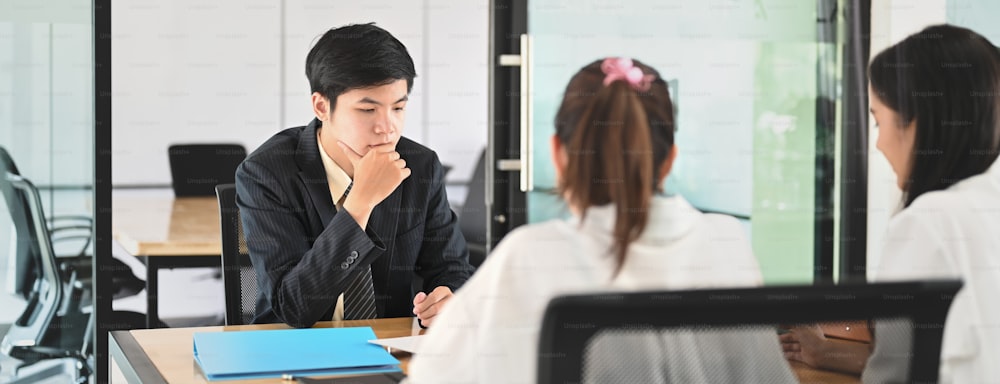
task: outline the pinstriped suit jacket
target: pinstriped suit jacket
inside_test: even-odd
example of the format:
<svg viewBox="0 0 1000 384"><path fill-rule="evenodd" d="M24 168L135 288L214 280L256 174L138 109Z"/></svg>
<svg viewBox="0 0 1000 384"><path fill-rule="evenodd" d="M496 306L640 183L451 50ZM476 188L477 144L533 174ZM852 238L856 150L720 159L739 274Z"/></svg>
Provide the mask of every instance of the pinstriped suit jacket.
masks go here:
<svg viewBox="0 0 1000 384"><path fill-rule="evenodd" d="M438 286L446 286L455 291L468 279L473 269L469 263L466 243L459 230L456 216L450 208L444 187L443 170L435 152L406 138L400 138L397 149L412 172L392 194L373 209L366 232L345 212L338 212L333 204L315 134L321 122L314 119L308 126L287 129L273 136L247 157L237 170L236 179L237 199L250 257L257 275L258 289L255 323L283 322L295 327L310 327L317 321L331 319L337 299L353 276L366 265L371 265L378 317L397 317L412 316L412 281L416 273L424 279L423 289L427 292ZM347 261L352 251L360 254L353 263Z"/></svg>

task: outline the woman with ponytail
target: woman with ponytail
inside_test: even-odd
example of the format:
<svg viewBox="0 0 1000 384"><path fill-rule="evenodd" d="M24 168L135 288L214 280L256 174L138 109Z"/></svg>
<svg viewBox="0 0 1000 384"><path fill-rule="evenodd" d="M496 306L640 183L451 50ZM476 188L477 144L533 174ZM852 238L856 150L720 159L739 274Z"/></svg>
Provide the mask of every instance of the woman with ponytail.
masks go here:
<svg viewBox="0 0 1000 384"><path fill-rule="evenodd" d="M655 69L628 58L609 58L588 64L570 79L557 115L551 145L560 193L572 214L572 218L523 226L508 234L452 300L429 331L409 366L409 380L415 383L471 382L534 383L536 372L538 333L546 305L555 296L578 293L753 286L762 284L761 274L741 225L732 217L698 212L680 196L665 196L661 187L679 151L674 142L674 115L667 85ZM775 363L773 372L754 364L751 369L733 374L743 379L791 377L773 331L753 339ZM638 345L626 356L617 357L632 364L651 357ZM680 382L699 382L697 376L684 376ZM707 355L685 357L694 360L714 358Z"/></svg>

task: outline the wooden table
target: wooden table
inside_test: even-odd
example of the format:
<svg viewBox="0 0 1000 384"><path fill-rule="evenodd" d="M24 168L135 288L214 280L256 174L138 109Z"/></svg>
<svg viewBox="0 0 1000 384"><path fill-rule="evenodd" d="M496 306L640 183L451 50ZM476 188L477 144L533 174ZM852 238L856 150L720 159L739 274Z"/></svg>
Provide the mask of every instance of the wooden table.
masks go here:
<svg viewBox="0 0 1000 384"><path fill-rule="evenodd" d="M280 329L291 329L283 324L268 324L262 325L227 326L120 331L110 332L109 344L111 371L120 370L130 383L207 383L193 357L193 334L197 332L212 332ZM423 334L423 330L417 324L415 318L393 318L387 319L327 322L316 323L317 328L371 326L379 339ZM801 383L860 383L859 377L851 375L814 369L797 362L791 362L791 366ZM257 379L240 381L225 381L225 383L280 383L281 379ZM393 354L400 360L402 371L406 372L410 354Z"/></svg>
<svg viewBox="0 0 1000 384"><path fill-rule="evenodd" d="M221 232L218 202L216 197L193 197L175 198L170 190L157 189L142 191L115 191L112 200L112 230L114 239L129 253L144 262L146 266L147 314L147 326L152 329L158 322L158 269L169 268L215 267L221 266Z"/></svg>
<svg viewBox="0 0 1000 384"><path fill-rule="evenodd" d="M840 383L851 384L860 383L860 377L855 375L812 368L803 363L795 361L789 361L793 371L796 375L801 383L806 384L806 383L813 384Z"/></svg>
<svg viewBox="0 0 1000 384"><path fill-rule="evenodd" d="M213 332L282 329L291 329L285 324L267 324L262 325L225 326L119 331L111 332L109 337L110 371L119 370L130 383L207 383L193 357L193 334L197 332ZM393 318L387 319L324 322L316 323L315 328L371 326L378 338L386 338L419 335L424 331L417 325L415 318ZM281 383L281 379L271 379L224 381L224 383ZM393 354L400 360L402 370L406 372L410 354Z"/></svg>

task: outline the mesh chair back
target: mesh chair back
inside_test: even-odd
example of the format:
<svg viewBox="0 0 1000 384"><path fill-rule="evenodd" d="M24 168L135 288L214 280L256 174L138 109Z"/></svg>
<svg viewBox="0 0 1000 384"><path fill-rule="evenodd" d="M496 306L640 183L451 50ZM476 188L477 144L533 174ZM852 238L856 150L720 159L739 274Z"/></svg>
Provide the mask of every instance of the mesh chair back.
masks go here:
<svg viewBox="0 0 1000 384"><path fill-rule="evenodd" d="M257 296L257 286L256 275L250 260L236 201L236 190L234 184L223 184L216 187L220 210L222 242L222 272L225 294L225 317L227 325L242 325L252 323L255 316L255 307Z"/></svg>
<svg viewBox="0 0 1000 384"><path fill-rule="evenodd" d="M63 300L64 295L62 278L59 273L44 217L41 200L38 191L30 181L5 170L0 178L0 188L4 191L5 199L17 230L27 230L26 235L18 234L18 242L25 238L32 242L32 259L18 259L17 263L31 262L32 267L28 268L17 267L17 270L30 270L38 278L33 280L26 309L10 328L0 344L0 352L12 356L19 356L19 352L42 345L45 335Z"/></svg>
<svg viewBox="0 0 1000 384"><path fill-rule="evenodd" d="M785 362L778 337L778 324L806 324L822 322L874 320L875 349L864 373L866 382L937 382L943 323L952 299L963 284L959 281L929 281L828 286L795 286L737 289L653 292L564 296L550 301L542 323L538 360L538 383L623 383L629 382L660 383L798 382L790 372L807 381L814 371L800 369Z"/></svg>
<svg viewBox="0 0 1000 384"><path fill-rule="evenodd" d="M28 300L34 285L41 273L41 266L36 262L40 257L39 253L38 236L33 225L31 215L26 209L28 203L23 192L15 190L12 184L7 179L0 181L0 188L13 224L15 236L11 249L13 253L8 256L15 260L15 267L11 276L13 289L12 293ZM0 178L4 178L8 175L20 176L18 168L6 149L0 146Z"/></svg>
<svg viewBox="0 0 1000 384"><path fill-rule="evenodd" d="M242 145L234 144L191 144L187 145L171 145L168 150L172 178L172 185L176 197L202 196L213 196L215 192L215 186L221 184L234 183L237 166L246 158L246 150Z"/></svg>

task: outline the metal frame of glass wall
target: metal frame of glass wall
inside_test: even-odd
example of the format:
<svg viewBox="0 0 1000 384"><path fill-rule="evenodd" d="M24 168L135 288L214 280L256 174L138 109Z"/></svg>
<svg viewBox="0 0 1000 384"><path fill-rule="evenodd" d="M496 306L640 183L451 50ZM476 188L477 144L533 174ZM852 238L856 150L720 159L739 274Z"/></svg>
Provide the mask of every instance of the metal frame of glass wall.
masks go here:
<svg viewBox="0 0 1000 384"><path fill-rule="evenodd" d="M825 49L817 61L815 153L813 252L813 281L818 282L832 281L837 275L839 281L865 277L867 186L867 110L866 77L870 24L870 0L816 0L816 26L818 49ZM521 156L521 87L520 68L514 63L522 49L520 36L528 32L529 0L493 0L491 4L490 84L491 88L488 164L487 171L487 198L490 244L495 245L509 230L529 222L527 194L519 189L521 173L516 164ZM838 154L840 158L839 172L835 161ZM841 144L839 154L835 144L838 140Z"/></svg>

